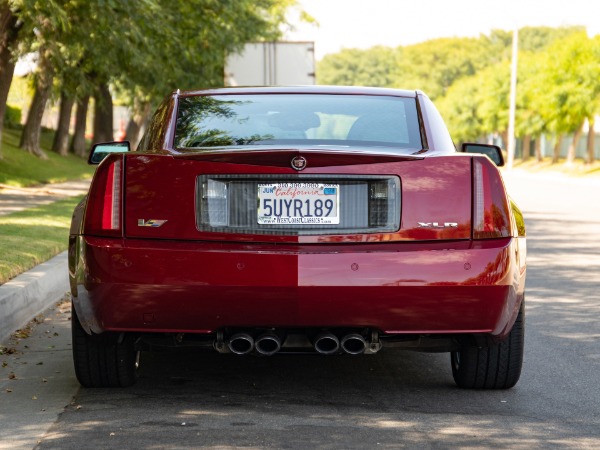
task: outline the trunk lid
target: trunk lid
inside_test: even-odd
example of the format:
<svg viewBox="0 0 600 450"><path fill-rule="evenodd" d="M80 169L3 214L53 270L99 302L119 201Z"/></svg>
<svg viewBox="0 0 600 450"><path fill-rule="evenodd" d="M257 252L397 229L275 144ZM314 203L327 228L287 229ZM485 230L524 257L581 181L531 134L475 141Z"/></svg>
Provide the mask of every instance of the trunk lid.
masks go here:
<svg viewBox="0 0 600 450"><path fill-rule="evenodd" d="M126 156L124 224L125 237L133 238L259 242L320 243L382 242L471 238L472 195L471 156L457 155L426 158L416 155L314 149L260 150L247 151L217 151L178 155L152 155L131 153ZM303 187L317 185L324 189L339 189L339 223L328 223L320 227L313 224L290 224L274 226L257 217L261 208L258 191L290 185ZM301 170L292 169L292 160L299 157L306 159L306 168ZM301 197L303 201L310 200L308 206L315 207L309 197ZM230 222L224 222L226 214Z"/></svg>

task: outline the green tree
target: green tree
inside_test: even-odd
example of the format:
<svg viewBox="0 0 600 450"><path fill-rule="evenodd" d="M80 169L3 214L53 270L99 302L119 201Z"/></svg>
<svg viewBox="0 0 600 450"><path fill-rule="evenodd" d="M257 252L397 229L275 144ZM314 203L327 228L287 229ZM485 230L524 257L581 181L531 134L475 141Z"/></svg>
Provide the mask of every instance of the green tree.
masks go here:
<svg viewBox="0 0 600 450"><path fill-rule="evenodd" d="M496 57L488 59L486 67L477 70L475 74L457 78L437 103L445 116L452 134L459 141L480 139L488 134L495 133L501 135L506 143L508 119L509 83L509 47L511 43L512 33L495 29L490 35L481 37L483 44ZM551 128L549 124L549 116L556 104L548 103L549 93L557 81L550 79L549 73L559 71L560 64L568 64L562 61L549 71L548 65L552 55L568 41L581 33L581 27L571 27L555 29L542 27L529 27L520 32L520 46L517 96L516 129L517 136L522 138L524 143L524 155L528 155L531 139L535 139L538 158L540 136Z"/></svg>
<svg viewBox="0 0 600 450"><path fill-rule="evenodd" d="M544 89L536 99L534 103L535 109L539 110L542 117L547 125L548 130L555 133L557 137L553 157L553 162L557 162L559 158L560 144L563 135L571 133L575 134L568 152L567 161L572 162L575 157L575 150L586 119L593 122L593 117L598 111L598 98L600 94L600 60L598 59L597 40L592 40L584 33L576 33L561 41L557 41L549 47L546 54L545 63L540 72L537 83Z"/></svg>
<svg viewBox="0 0 600 450"><path fill-rule="evenodd" d="M344 49L338 53L327 55L318 63L317 71L318 83L328 85L370 86L379 87L392 87L395 83L395 72L402 54L402 48L393 49L388 47L378 46L367 50L353 49Z"/></svg>
<svg viewBox="0 0 600 450"><path fill-rule="evenodd" d="M543 93L544 87L540 82L539 78L539 74L545 58L545 53L534 53L526 51L522 51L519 56L517 96L517 103L515 133L517 137L523 139L523 160L527 160L530 155L532 138L535 142L535 155L537 160L541 162L541 135L547 131L546 123L539 111L536 101Z"/></svg>
<svg viewBox="0 0 600 450"><path fill-rule="evenodd" d="M2 140L2 133L7 99L15 68L15 59L13 55L13 48L18 40L19 32L22 26L17 17L12 10L8 0L0 0L0 144ZM2 159L1 148L0 146L0 159Z"/></svg>
<svg viewBox="0 0 600 450"><path fill-rule="evenodd" d="M163 0L158 0L158 7L162 12L160 21L146 22L144 34L151 43L152 53L140 55L128 71L115 78L116 86L121 93L130 99L134 123L128 123L128 138L134 141L138 131L151 109L150 104L156 103L168 92L178 88L187 89L222 86L225 59L228 54L240 50L246 42L266 39L275 41L280 35L280 27L285 21L285 12L296 5L296 0L245 0L227 1L203 0L194 2Z"/></svg>
<svg viewBox="0 0 600 450"><path fill-rule="evenodd" d="M35 93L21 140L22 148L43 157L39 147L39 132L43 111L53 85L61 92L61 122L55 148L64 154L66 133L73 103L79 99L78 109L84 110L85 99L92 94L95 98L95 134L97 139L112 139L112 86L129 95L136 110L149 111L148 105L175 88L216 86L221 84L225 54L240 48L245 41L276 38L287 9L295 5L295 0L198 0L194 2L162 0L8 0L9 11L24 25L19 35L17 56L27 52L37 52L38 66L35 76ZM77 121L80 137L84 117L82 113Z"/></svg>
<svg viewBox="0 0 600 450"><path fill-rule="evenodd" d="M453 83L462 77L474 75L477 71L490 64L496 57L495 53L489 51L490 43L487 39L471 38L441 38L427 41L419 44L403 47L402 58L396 69L395 80L395 86L407 89L419 89L425 92L434 100L444 95Z"/></svg>
<svg viewBox="0 0 600 450"><path fill-rule="evenodd" d="M457 145L459 145L464 142L476 142L484 136L486 131L483 127L482 120L478 111L481 85L477 76L471 76L462 78L455 82L447 91L445 96L439 99L436 103L449 129L451 135Z"/></svg>

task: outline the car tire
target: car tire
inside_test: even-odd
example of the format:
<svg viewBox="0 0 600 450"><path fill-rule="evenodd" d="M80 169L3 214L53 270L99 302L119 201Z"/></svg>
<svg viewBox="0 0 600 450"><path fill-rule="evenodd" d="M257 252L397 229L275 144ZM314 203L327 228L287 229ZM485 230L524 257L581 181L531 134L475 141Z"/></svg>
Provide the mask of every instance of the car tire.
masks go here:
<svg viewBox="0 0 600 450"><path fill-rule="evenodd" d="M452 373L456 384L461 388L476 389L507 389L515 386L520 377L523 359L524 347L524 333L525 321L524 302L523 302L514 325L507 338L497 344L482 348L474 346L465 347L460 350L451 353Z"/></svg>
<svg viewBox="0 0 600 450"><path fill-rule="evenodd" d="M91 388L108 387L125 387L133 385L136 379L137 359L138 354L135 350L133 337L127 334L105 333L97 335L89 335L83 328L78 318L75 310L72 305L72 316L71 320L73 357L76 377L82 386Z"/></svg>

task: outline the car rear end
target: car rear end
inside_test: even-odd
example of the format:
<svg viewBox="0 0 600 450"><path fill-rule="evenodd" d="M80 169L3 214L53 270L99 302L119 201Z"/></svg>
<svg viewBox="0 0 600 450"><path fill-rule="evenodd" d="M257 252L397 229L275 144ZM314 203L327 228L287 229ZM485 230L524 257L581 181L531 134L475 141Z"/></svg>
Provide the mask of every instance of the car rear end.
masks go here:
<svg viewBox="0 0 600 450"><path fill-rule="evenodd" d="M429 114L414 93L407 104L414 104L419 147L391 148L373 144L368 129L363 134L365 145L344 146L325 140L302 145L282 144L200 148L179 145L179 151L135 152L111 155L99 165L82 216L80 232L72 234L72 284L74 305L83 328L90 333L124 333L137 336L140 347L153 348L168 345L209 345L222 352L273 354L277 352L374 353L389 345L432 351L454 351L469 342L486 345L504 340L512 328L522 303L525 276L524 245L499 172L487 157L446 152L423 152L423 141L436 139L423 116ZM181 113L172 107L180 131L187 134ZM299 139L286 126L284 140ZM315 124L305 117L300 128ZM269 118L271 125L283 118Z"/></svg>

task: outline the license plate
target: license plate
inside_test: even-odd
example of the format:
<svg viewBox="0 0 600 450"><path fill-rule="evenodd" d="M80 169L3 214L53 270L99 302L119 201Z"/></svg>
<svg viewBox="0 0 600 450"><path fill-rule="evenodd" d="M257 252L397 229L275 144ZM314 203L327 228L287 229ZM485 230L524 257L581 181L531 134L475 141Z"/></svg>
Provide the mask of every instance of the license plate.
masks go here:
<svg viewBox="0 0 600 450"><path fill-rule="evenodd" d="M339 184L313 183L271 183L271 184L258 184L258 224L322 225L327 224L339 224Z"/></svg>

